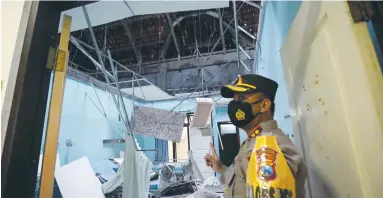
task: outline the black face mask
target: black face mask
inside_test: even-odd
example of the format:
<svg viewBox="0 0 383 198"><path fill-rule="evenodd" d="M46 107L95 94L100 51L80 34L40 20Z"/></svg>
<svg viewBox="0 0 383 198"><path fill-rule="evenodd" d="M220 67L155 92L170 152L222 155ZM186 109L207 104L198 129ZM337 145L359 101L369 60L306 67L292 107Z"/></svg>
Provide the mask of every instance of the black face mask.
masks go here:
<svg viewBox="0 0 383 198"><path fill-rule="evenodd" d="M261 114L263 113L259 112L254 115L252 109L252 105L256 104L263 101L263 99L253 103L249 103L244 101L238 101L232 100L228 105L228 115L232 124L238 127L242 128L246 126L248 124L256 117Z"/></svg>

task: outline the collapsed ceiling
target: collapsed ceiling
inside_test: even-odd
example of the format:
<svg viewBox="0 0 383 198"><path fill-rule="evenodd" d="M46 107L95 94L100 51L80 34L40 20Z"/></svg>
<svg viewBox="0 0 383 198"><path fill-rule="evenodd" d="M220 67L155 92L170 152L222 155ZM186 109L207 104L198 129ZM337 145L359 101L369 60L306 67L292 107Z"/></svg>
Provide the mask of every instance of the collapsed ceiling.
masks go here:
<svg viewBox="0 0 383 198"><path fill-rule="evenodd" d="M107 50L109 50L111 57L122 65L146 78L164 91L172 94L190 92L201 83L200 77L204 79L203 75L213 78L211 82L206 85L207 90L214 91L218 87L231 81L239 74L247 71L238 65L237 60L233 61L237 49L236 32L238 30L238 44L243 50L247 57L242 63L251 68L253 56L257 43L255 38L257 34L259 13L260 9L241 1L236 1L237 14L234 18L233 2L229 7L218 9L212 9L134 16L102 25L93 27L94 34L99 48L103 57L106 70L112 73L112 69L108 60ZM72 43L70 43L70 67L105 83L104 74L93 62ZM74 31L72 35L96 61L97 56L89 29ZM122 87L129 87L132 83L125 83L133 78L132 72L119 67L117 73L117 77ZM205 69L205 74L201 74L201 68L214 66L218 68ZM168 75L164 82L159 82L162 74ZM241 31L235 28L235 17L237 21L237 25L246 31ZM218 70L221 74L215 77L212 73ZM220 67L225 64L228 65L222 72ZM259 1L254 1L253 4L261 5ZM181 70L190 70L186 74ZM186 83L181 81L195 81Z"/></svg>

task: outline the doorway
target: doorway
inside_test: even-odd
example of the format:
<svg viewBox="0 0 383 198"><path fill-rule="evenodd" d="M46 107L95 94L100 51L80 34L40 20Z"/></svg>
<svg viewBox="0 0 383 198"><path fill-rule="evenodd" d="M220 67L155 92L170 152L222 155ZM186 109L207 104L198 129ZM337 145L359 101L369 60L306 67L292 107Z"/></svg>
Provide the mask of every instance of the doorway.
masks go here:
<svg viewBox="0 0 383 198"><path fill-rule="evenodd" d="M223 140L222 141L223 150L221 146L220 148L219 146L219 153L221 162L226 166L230 166L233 162L236 155L238 154L240 146L240 143L239 128L234 126L231 122L218 122L217 124L221 138L219 141ZM218 143L221 144L221 142Z"/></svg>

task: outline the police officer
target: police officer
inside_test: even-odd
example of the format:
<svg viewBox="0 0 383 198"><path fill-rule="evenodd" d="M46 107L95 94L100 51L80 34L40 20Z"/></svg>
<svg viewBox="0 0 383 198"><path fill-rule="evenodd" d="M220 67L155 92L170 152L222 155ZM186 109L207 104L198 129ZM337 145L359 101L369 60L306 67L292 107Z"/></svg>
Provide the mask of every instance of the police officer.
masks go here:
<svg viewBox="0 0 383 198"><path fill-rule="evenodd" d="M247 74L238 77L232 85L226 85L221 88L221 95L225 98L233 98L228 107L228 115L233 125L242 129L247 133L248 137L243 143L239 151L232 164L228 167L224 166L220 161L213 146L211 145L212 154L207 154L205 157L206 165L212 167L213 170L221 175L220 181L225 185L224 197L231 198L239 198L246 197L246 174L249 158L255 144L255 136L267 136L269 135L276 136L278 144L283 153L286 160L295 178L296 194L296 198L305 198L305 192L304 186L307 175L307 168L303 158L289 138L278 127L277 122L273 120L274 108L274 100L278 85L275 81L259 75L251 74Z"/></svg>

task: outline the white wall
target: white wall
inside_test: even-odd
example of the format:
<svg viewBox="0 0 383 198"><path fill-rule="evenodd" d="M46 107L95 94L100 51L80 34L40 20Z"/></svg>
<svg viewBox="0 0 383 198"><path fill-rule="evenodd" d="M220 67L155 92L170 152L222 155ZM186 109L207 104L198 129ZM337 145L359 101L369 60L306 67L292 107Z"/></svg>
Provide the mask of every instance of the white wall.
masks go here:
<svg viewBox="0 0 383 198"><path fill-rule="evenodd" d="M0 105L1 113L1 152L3 147L3 143L7 126L14 88L19 65L22 47L26 30L26 27L32 2L26 2L22 0L18 1L1 1L1 37L1 58L1 106Z"/></svg>

